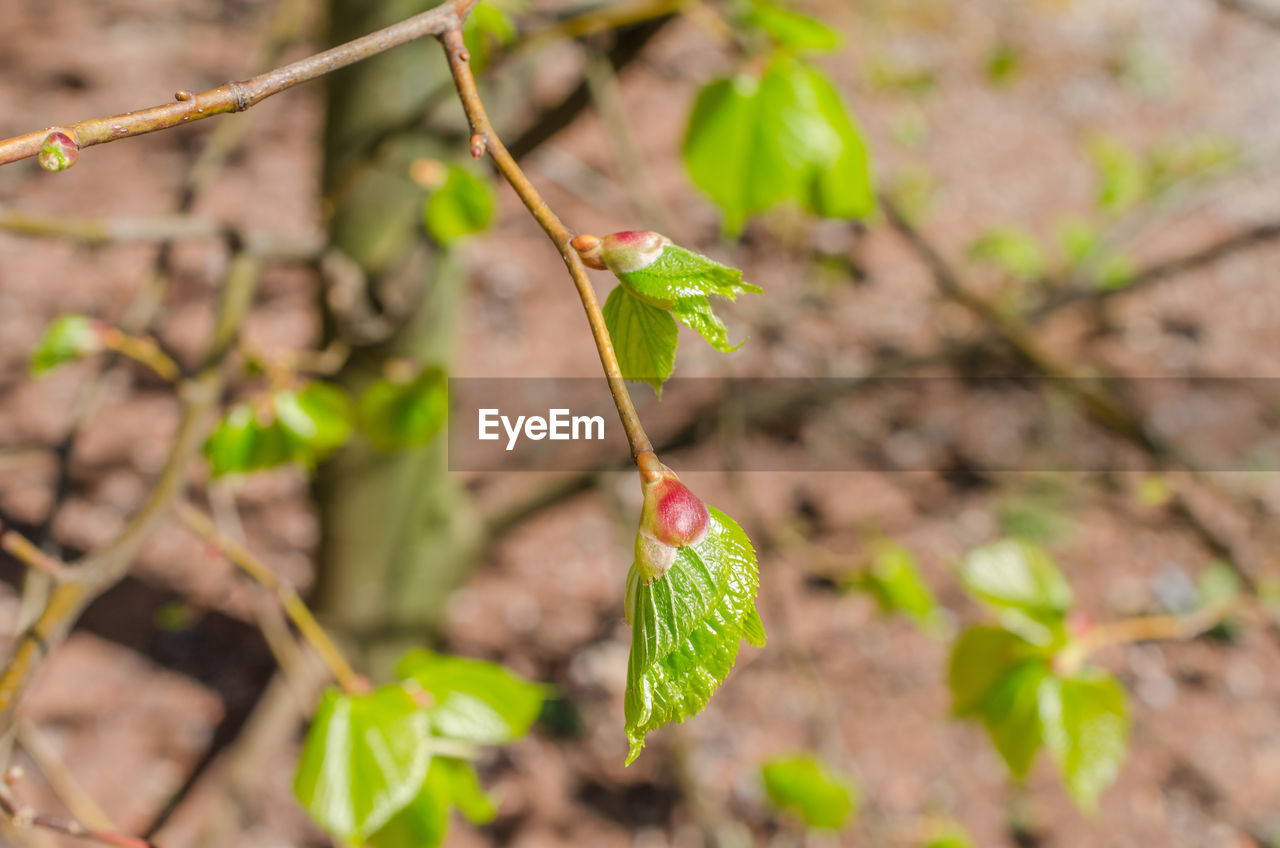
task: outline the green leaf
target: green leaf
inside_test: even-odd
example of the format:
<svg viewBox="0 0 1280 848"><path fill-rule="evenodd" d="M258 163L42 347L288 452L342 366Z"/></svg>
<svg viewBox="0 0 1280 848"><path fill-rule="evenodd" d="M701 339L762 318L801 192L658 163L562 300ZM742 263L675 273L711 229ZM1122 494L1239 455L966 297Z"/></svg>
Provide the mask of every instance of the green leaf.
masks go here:
<svg viewBox="0 0 1280 848"><path fill-rule="evenodd" d="M1063 616L1073 603L1072 590L1048 553L1035 543L1022 539L1010 538L991 543L974 550L965 556L960 571L961 582L969 592L999 613L1004 623L1036 642L1044 643L1060 636Z"/></svg>
<svg viewBox="0 0 1280 848"><path fill-rule="evenodd" d="M514 3L509 1L504 3L480 2L473 7L463 26L464 43L470 55L473 72L479 74L487 67L496 49L513 43L518 35L518 28L505 7L523 8L524 3Z"/></svg>
<svg viewBox="0 0 1280 848"><path fill-rule="evenodd" d="M982 719L995 747L1014 776L1022 779L1027 774L1042 741L1042 733L1039 715L1039 688L1050 673L1047 662L1040 660L1029 660L1015 665L990 689L981 706Z"/></svg>
<svg viewBox="0 0 1280 848"><path fill-rule="evenodd" d="M326 383L311 382L298 391L283 390L271 395L266 404L239 404L233 407L214 429L204 448L213 477L231 473L247 473L296 462L310 469L350 438L354 415L351 402L342 389Z"/></svg>
<svg viewBox="0 0 1280 848"><path fill-rule="evenodd" d="M468 762L448 757L435 757L431 761L426 778L418 795L369 838L368 843L374 848L431 848L442 844L447 833L450 807L455 806L473 823L482 824L492 821L496 813L492 801L481 791L475 769Z"/></svg>
<svg viewBox="0 0 1280 848"><path fill-rule="evenodd" d="M444 183L429 195L424 206L424 224L428 232L436 242L445 247L451 246L461 239L487 229L492 219L495 206L494 196L488 181L475 176L470 170L451 164Z"/></svg>
<svg viewBox="0 0 1280 848"><path fill-rule="evenodd" d="M677 549L673 565L664 575L644 584L633 565L628 579L627 618L633 627L625 703L626 730L630 745L628 765L640 754L647 733L673 721L680 722L700 711L733 667L742 640L759 647L765 643L764 628L754 607L758 578L755 552L746 534L730 517L711 507L708 535L696 545Z"/></svg>
<svg viewBox="0 0 1280 848"><path fill-rule="evenodd" d="M409 652L398 664L396 672L400 678L413 680L431 696L432 704L429 709L431 726L438 735L483 745L504 744L524 735L537 718L547 694L546 687L529 681L494 663L439 654L426 650Z"/></svg>
<svg viewBox="0 0 1280 848"><path fill-rule="evenodd" d="M919 573L914 557L905 547L891 542L877 546L870 569L856 577L852 583L853 587L874 597L881 610L887 613L900 612L908 616L927 631L936 632L941 623L934 595Z"/></svg>
<svg viewBox="0 0 1280 848"><path fill-rule="evenodd" d="M76 314L69 314L58 317L50 323L30 354L29 373L32 377L40 377L59 366L99 352L103 347L101 332L96 327L96 322L87 316Z"/></svg>
<svg viewBox="0 0 1280 848"><path fill-rule="evenodd" d="M779 56L760 78L742 75L713 82L700 91L692 111L683 146L684 161L694 183L722 209L725 232L736 236L749 217L788 201L827 218L863 218L876 209L869 157L861 134L834 87L821 72L792 58Z"/></svg>
<svg viewBox="0 0 1280 848"><path fill-rule="evenodd" d="M809 828L834 831L840 830L856 815L860 797L857 787L851 779L832 770L814 755L803 753L795 755L774 758L763 764L761 771L762 782L770 801L780 809L797 815Z"/></svg>
<svg viewBox="0 0 1280 848"><path fill-rule="evenodd" d="M929 828L929 834L921 845L921 848L975 848L974 842L964 827L957 822L944 820L933 824Z"/></svg>
<svg viewBox="0 0 1280 848"><path fill-rule="evenodd" d="M608 297L603 308L603 315L625 379L649 383L660 397L663 382L672 374L678 338L676 322L667 311L647 304L629 293L625 284L615 287Z"/></svg>
<svg viewBox="0 0 1280 848"><path fill-rule="evenodd" d="M969 254L972 258L993 264L1014 279L1026 281L1036 279L1044 275L1046 268L1045 256L1038 240L1028 232L1018 227L1001 227L989 230L976 239L969 247Z"/></svg>
<svg viewBox="0 0 1280 848"><path fill-rule="evenodd" d="M741 271L724 265L702 255L669 243L658 258L643 269L615 274L626 290L643 304L668 311L678 320L697 332L718 351L728 353L742 346L729 344L725 326L712 309L708 296L713 295L734 301L739 293L760 293L761 288L743 281ZM659 345L672 338L670 332L675 328L662 325L656 318L646 317L645 323L656 328ZM623 303L616 303L614 309L622 309Z"/></svg>
<svg viewBox="0 0 1280 848"><path fill-rule="evenodd" d="M343 694L331 688L322 698L306 738L294 782L295 795L314 820L327 831L348 842L361 843L415 798L424 783L431 760L429 743L430 717L400 685L389 685L365 695Z"/></svg>
<svg viewBox="0 0 1280 848"><path fill-rule="evenodd" d="M320 382L310 382L297 392L289 390L278 392L272 397L276 417L294 444L294 458L310 466L326 457L347 441L352 432L354 415L351 401L345 392L337 386Z"/></svg>
<svg viewBox="0 0 1280 848"><path fill-rule="evenodd" d="M436 366L423 370L411 379L403 380L382 378L369 385L361 394L357 404L357 414L360 430L373 445L382 451L391 452L425 444L433 439L445 423L448 413L448 391L446 374Z"/></svg>
<svg viewBox="0 0 1280 848"><path fill-rule="evenodd" d="M1096 810L1098 796L1115 780L1125 755L1129 730L1126 694L1117 681L1109 675L1097 670L1086 670L1077 676L1065 678L1047 677L1040 688L1039 710L1046 746L1056 762L1069 791L1076 803L1085 810Z"/></svg>
<svg viewBox="0 0 1280 848"><path fill-rule="evenodd" d="M781 46L796 51L812 51L825 52L838 49L843 41L839 33L812 17L767 3L757 3L746 16L746 22L749 26L762 30Z"/></svg>
<svg viewBox="0 0 1280 848"><path fill-rule="evenodd" d="M1148 196L1150 192L1150 176L1144 162L1132 149L1113 136L1099 135L1091 138L1087 145L1088 152L1092 158L1099 182L1097 204L1100 209L1117 214L1127 212Z"/></svg>
<svg viewBox="0 0 1280 848"><path fill-rule="evenodd" d="M973 627L963 632L953 647L949 663L948 680L952 696L952 712L958 716L980 715L984 704L993 691L1014 668L1031 659L1045 654L1037 647L1013 632L998 627Z"/></svg>

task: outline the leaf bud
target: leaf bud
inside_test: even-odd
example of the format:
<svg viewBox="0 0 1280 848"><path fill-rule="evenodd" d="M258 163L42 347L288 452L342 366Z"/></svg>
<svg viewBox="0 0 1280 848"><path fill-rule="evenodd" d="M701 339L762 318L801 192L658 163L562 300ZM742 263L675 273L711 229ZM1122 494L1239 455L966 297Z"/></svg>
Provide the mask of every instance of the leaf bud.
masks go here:
<svg viewBox="0 0 1280 848"><path fill-rule="evenodd" d="M46 137L40 149L37 159L42 168L51 172L59 172L71 167L78 159L79 148L73 137L63 131L52 131Z"/></svg>

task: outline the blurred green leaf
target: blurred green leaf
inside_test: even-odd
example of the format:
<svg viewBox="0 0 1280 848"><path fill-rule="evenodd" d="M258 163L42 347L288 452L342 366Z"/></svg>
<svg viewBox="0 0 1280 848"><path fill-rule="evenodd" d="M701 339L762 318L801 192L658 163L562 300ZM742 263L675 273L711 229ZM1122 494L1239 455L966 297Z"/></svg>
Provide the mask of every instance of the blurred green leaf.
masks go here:
<svg viewBox="0 0 1280 848"><path fill-rule="evenodd" d="M981 711L983 721L995 747L1013 775L1019 778L1025 777L1042 742L1042 733L1039 712L1039 688L1050 673L1048 663L1038 658L1015 664L997 681L983 700Z"/></svg>
<svg viewBox="0 0 1280 848"><path fill-rule="evenodd" d="M546 687L527 680L494 663L479 660L443 655L426 650L416 650L403 657L396 667L397 676L413 681L432 697L429 711L431 727L437 735L482 745L505 744L525 734L538 716L547 693Z"/></svg>
<svg viewBox="0 0 1280 848"><path fill-rule="evenodd" d="M1014 80L1021 70L1023 58L1020 48L1014 43L1003 40L995 45L987 55L984 65L985 74L988 81L998 85L1006 84Z"/></svg>
<svg viewBox="0 0 1280 848"><path fill-rule="evenodd" d="M348 843L362 843L415 798L423 785L431 761L429 733L431 724L428 715L400 685L389 685L364 695L343 694L331 688L323 695L305 741L294 782L295 795L314 820L326 830Z"/></svg>
<svg viewBox="0 0 1280 848"><path fill-rule="evenodd" d="M770 801L778 808L798 816L807 827L822 830L839 831L856 815L860 798L858 789L851 779L832 770L813 754L803 753L771 759L762 765L761 778Z"/></svg>
<svg viewBox="0 0 1280 848"><path fill-rule="evenodd" d="M1038 240L1025 229L1009 226L990 229L978 237L969 247L969 255L974 259L992 264L1014 279L1026 281L1037 279L1045 275L1046 263L1044 253Z"/></svg>
<svg viewBox="0 0 1280 848"><path fill-rule="evenodd" d="M513 43L518 35L518 29L508 10L524 9L525 4L507 1L499 3L483 0L473 7L464 24L464 43L470 55L474 74L480 74L487 67L496 49Z"/></svg>
<svg viewBox="0 0 1280 848"><path fill-rule="evenodd" d="M929 829L929 833L924 842L922 842L920 848L977 848L969 834L958 822L950 821L945 821L932 824Z"/></svg>
<svg viewBox="0 0 1280 848"><path fill-rule="evenodd" d="M841 46L842 38L836 31L812 17L764 2L756 2L746 16L746 23L750 26L762 30L781 46L791 50L825 52L837 49Z"/></svg>
<svg viewBox="0 0 1280 848"><path fill-rule="evenodd" d="M981 714L987 698L1003 679L1016 667L1028 661L1044 657L1044 652L1018 635L1002 628L980 626L967 629L954 643L949 663L948 681L952 696L952 712L957 716L972 716Z"/></svg>
<svg viewBox="0 0 1280 848"><path fill-rule="evenodd" d="M852 587L870 594L876 601L881 610L887 613L902 612L927 632L936 633L941 623L935 597L920 574L914 556L904 547L894 543L884 543L877 546L869 569L853 578Z"/></svg>
<svg viewBox="0 0 1280 848"><path fill-rule="evenodd" d="M603 309L604 318L617 355L623 376L628 380L647 382L660 397L662 384L672 374L676 349L678 342L678 329L675 321L669 312L647 304L628 292L626 285L618 285L608 296Z"/></svg>
<svg viewBox="0 0 1280 848"><path fill-rule="evenodd" d="M1099 183L1096 202L1101 210L1117 214L1129 211L1148 196L1150 188L1148 171L1142 159L1127 145L1114 136L1099 133L1088 141L1087 148L1093 162Z"/></svg>
<svg viewBox="0 0 1280 848"><path fill-rule="evenodd" d="M44 333L31 352L29 364L29 374L33 377L40 377L59 366L99 352L103 349L102 335L95 321L87 316L76 314L67 314L59 317L49 324Z"/></svg>
<svg viewBox="0 0 1280 848"><path fill-rule="evenodd" d="M629 571L625 610L633 629L625 698L626 731L630 745L628 765L641 753L647 733L672 722L682 721L701 711L733 666L742 640L759 647L765 644L765 631L755 607L758 574L755 551L744 531L729 516L710 506L710 526L706 537L697 544L676 549L674 564L664 574L645 584L634 563Z"/></svg>
<svg viewBox="0 0 1280 848"><path fill-rule="evenodd" d="M1027 540L1010 538L991 543L974 550L965 556L961 566L960 579L966 590L995 610L1005 625L1038 642L1046 642L1060 636L1063 617L1074 601L1070 586L1048 553L1038 545Z"/></svg>
<svg viewBox="0 0 1280 848"><path fill-rule="evenodd" d="M447 379L443 370L437 367L427 367L408 380L381 378L369 385L361 394L357 404L357 414L360 430L373 445L384 452L391 452L425 444L433 439L445 423L448 413L448 394Z"/></svg>
<svg viewBox="0 0 1280 848"><path fill-rule="evenodd" d="M698 93L684 141L684 159L694 183L714 200L723 213L726 233L737 235L749 217L784 202L794 202L817 215L834 218L863 218L876 209L868 154L860 132L834 87L821 72L795 59L781 55L774 58L761 79L745 75L713 82Z"/></svg>
<svg viewBox="0 0 1280 848"><path fill-rule="evenodd" d="M875 90L883 92L895 92L920 97L930 94L937 88L938 76L937 70L917 62L902 59L887 53L880 53L869 59L862 68L862 73L868 85Z"/></svg>
<svg viewBox="0 0 1280 848"><path fill-rule="evenodd" d="M451 246L461 239L487 229L492 219L495 206L494 196L488 181L476 176L468 169L455 165L450 165L444 183L429 195L424 206L424 224L427 231L437 243L445 247Z"/></svg>
<svg viewBox="0 0 1280 848"><path fill-rule="evenodd" d="M351 402L342 389L326 383L311 382L299 390L282 390L271 395L264 404L236 404L215 428L203 449L213 476L235 473L247 473L296 462L310 469L346 441L351 434L354 415Z"/></svg>
<svg viewBox="0 0 1280 848"><path fill-rule="evenodd" d="M1048 677L1041 684L1039 709L1045 743L1058 766L1069 792L1080 807L1088 811L1096 809L1098 796L1115 780L1125 755L1129 730L1126 693L1114 678L1098 670L1085 670L1076 676L1064 678Z"/></svg>
<svg viewBox="0 0 1280 848"><path fill-rule="evenodd" d="M437 756L431 760L427 775L417 796L368 839L371 848L434 848L442 843L447 833L450 807L456 806L472 823L481 824L491 822L496 813L492 800L480 788L477 775L470 763L454 758Z"/></svg>

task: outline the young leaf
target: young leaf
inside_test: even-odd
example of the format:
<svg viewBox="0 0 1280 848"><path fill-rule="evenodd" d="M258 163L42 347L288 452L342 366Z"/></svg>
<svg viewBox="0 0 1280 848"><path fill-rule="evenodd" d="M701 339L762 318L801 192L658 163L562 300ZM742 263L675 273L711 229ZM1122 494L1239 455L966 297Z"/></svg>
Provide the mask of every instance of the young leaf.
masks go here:
<svg viewBox="0 0 1280 848"><path fill-rule="evenodd" d="M30 357L29 372L32 377L39 377L61 365L101 351L103 347L102 334L96 322L87 316L76 314L67 314L59 317L50 323L32 351Z"/></svg>
<svg viewBox="0 0 1280 848"><path fill-rule="evenodd" d="M294 782L294 794L318 824L344 841L360 844L415 798L424 783L431 759L429 743L430 721L426 712L400 685L389 685L365 695L346 694L330 689L322 698L306 738Z"/></svg>
<svg viewBox="0 0 1280 848"><path fill-rule="evenodd" d="M468 762L448 757L435 757L431 761L426 778L418 795L369 838L368 843L373 848L434 848L442 843L447 832L450 808L455 806L474 824L484 824L492 821L496 813L493 803L481 790L474 768Z"/></svg>
<svg viewBox="0 0 1280 848"><path fill-rule="evenodd" d="M608 297L603 308L603 315L625 379L649 383L660 397L662 384L673 372L675 351L678 343L678 332L676 322L667 311L648 305L630 293L624 284L615 287Z"/></svg>
<svg viewBox="0 0 1280 848"><path fill-rule="evenodd" d="M490 225L496 203L489 182L476 176L468 169L451 164L444 183L429 196L424 205L424 225L433 239L443 247L449 247L464 237L483 231Z"/></svg>
<svg viewBox="0 0 1280 848"><path fill-rule="evenodd" d="M488 64L495 49L512 43L518 35L518 30L506 7L516 6L522 8L524 4L508 2L501 4L483 1L476 4L468 15L463 28L465 46L469 52L474 73L480 74Z"/></svg>
<svg viewBox="0 0 1280 848"><path fill-rule="evenodd" d="M656 259L638 270L614 272L627 291L644 304L669 311L675 318L696 331L719 352L731 352L741 346L728 343L726 327L713 312L708 296L713 295L733 300L742 292L760 293L762 289L743 280L741 271L721 264L705 256L668 243Z"/></svg>
<svg viewBox="0 0 1280 848"><path fill-rule="evenodd" d="M948 680L952 696L952 711L955 716L981 715L984 704L994 690L1013 669L1032 658L1043 655L1042 651L1018 635L1002 628L992 627L973 627L963 633L953 647L949 663Z"/></svg>
<svg viewBox="0 0 1280 848"><path fill-rule="evenodd" d="M426 369L408 381L384 378L375 381L363 391L357 403L357 419L361 431L375 447L388 453L424 444L432 440L444 424L448 413L448 397L447 380L443 370L433 367Z"/></svg>
<svg viewBox="0 0 1280 848"><path fill-rule="evenodd" d="M1096 810L1098 797L1116 778L1125 755L1129 729L1126 693L1113 677L1097 670L1086 670L1077 676L1065 678L1047 677L1039 689L1039 710L1045 744L1056 762L1069 791L1078 805L1085 810Z"/></svg>
<svg viewBox="0 0 1280 848"><path fill-rule="evenodd" d="M1013 279L1025 281L1036 279L1044 275L1047 263L1039 241L1023 228L1010 226L991 229L980 236L969 246L969 254L972 258L993 264Z"/></svg>
<svg viewBox="0 0 1280 848"><path fill-rule="evenodd" d="M770 3L758 2L746 15L746 23L750 26L761 30L767 34L780 46L791 50L824 52L838 49L842 41L840 34L821 22L807 15L781 8Z"/></svg>
<svg viewBox="0 0 1280 848"><path fill-rule="evenodd" d="M628 579L627 618L634 626L625 697L626 729L631 748L626 763L633 762L644 746L645 734L671 722L680 722L700 711L733 667L742 639L755 646L764 646L765 632L754 605L758 578L755 553L747 536L732 519L712 507L706 534L698 543L674 549L674 559L664 574L646 582L634 563Z"/></svg>
<svg viewBox="0 0 1280 848"><path fill-rule="evenodd" d="M525 680L497 664L478 660L442 655L426 650L409 652L398 664L396 671L400 678L413 680L431 696L432 704L428 711L432 729L438 735L482 745L504 744L524 735L538 716L547 693L544 686Z"/></svg>
<svg viewBox="0 0 1280 848"><path fill-rule="evenodd" d="M1010 538L991 543L970 552L963 560L960 576L963 585L969 592L995 610L1005 624L1038 643L1044 643L1060 636L1063 616L1073 603L1073 592L1048 553L1036 544L1026 540Z"/></svg>
<svg viewBox="0 0 1280 848"><path fill-rule="evenodd" d="M852 587L866 592L874 597L882 611L887 613L902 612L927 631L935 633L940 625L937 604L931 591L920 575L913 556L901 545L888 543L877 546L870 568L852 581Z"/></svg>
<svg viewBox="0 0 1280 848"><path fill-rule="evenodd" d="M743 75L712 82L698 93L686 133L682 152L693 182L721 208L726 233L738 235L748 217L789 200L818 215L835 218L863 218L875 210L875 200L868 153L859 130L834 87L821 72L792 58L780 55L759 79Z"/></svg>
<svg viewBox="0 0 1280 848"><path fill-rule="evenodd" d="M231 473L247 473L295 462L310 468L346 441L352 432L352 403L342 390L330 384L311 382L298 391L284 390L272 394L267 405L239 404L233 407L214 430L204 447L213 477Z"/></svg>
<svg viewBox="0 0 1280 848"><path fill-rule="evenodd" d="M983 721L995 747L1014 776L1019 778L1026 777L1042 741L1042 732L1039 714L1039 689L1050 673L1047 661L1029 660L1014 666L994 685L984 700L981 709Z"/></svg>
<svg viewBox="0 0 1280 848"><path fill-rule="evenodd" d="M809 828L834 831L842 829L856 814L860 799L858 789L851 779L833 771L812 753L774 758L763 764L761 771L762 782L770 801L778 808L797 815Z"/></svg>

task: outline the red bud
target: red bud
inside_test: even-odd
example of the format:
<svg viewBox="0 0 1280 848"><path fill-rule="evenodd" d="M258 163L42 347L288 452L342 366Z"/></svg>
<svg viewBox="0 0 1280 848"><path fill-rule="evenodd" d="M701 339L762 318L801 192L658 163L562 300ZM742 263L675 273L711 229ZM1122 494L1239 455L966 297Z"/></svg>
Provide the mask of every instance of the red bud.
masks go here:
<svg viewBox="0 0 1280 848"><path fill-rule="evenodd" d="M607 268L617 274L633 272L649 266L661 256L670 240L661 234L653 231L624 231L605 236L601 239L600 250L601 258Z"/></svg>
<svg viewBox="0 0 1280 848"><path fill-rule="evenodd" d="M53 131L47 135L38 154L38 162L43 169L52 172L58 172L69 168L77 162L79 149L75 140L65 132L59 131Z"/></svg>
<svg viewBox="0 0 1280 848"><path fill-rule="evenodd" d="M674 560L676 549L698 544L706 537L710 523L709 512L705 504L666 467L655 461L656 467L647 474L642 473L643 504L636 544L637 567L646 583L664 574Z"/></svg>

